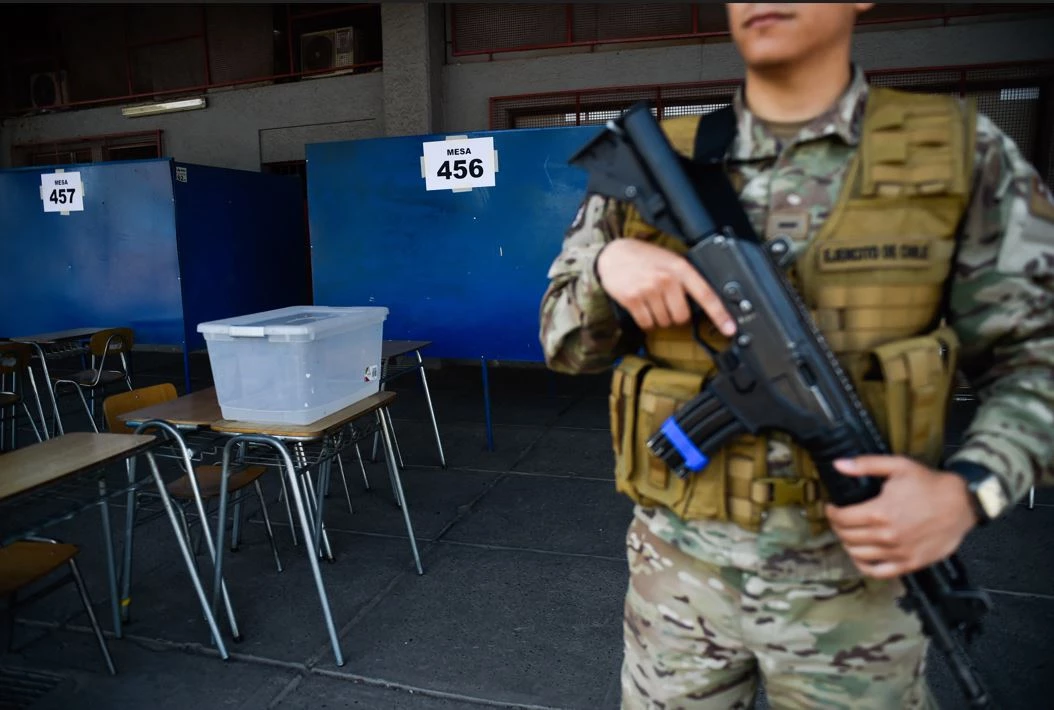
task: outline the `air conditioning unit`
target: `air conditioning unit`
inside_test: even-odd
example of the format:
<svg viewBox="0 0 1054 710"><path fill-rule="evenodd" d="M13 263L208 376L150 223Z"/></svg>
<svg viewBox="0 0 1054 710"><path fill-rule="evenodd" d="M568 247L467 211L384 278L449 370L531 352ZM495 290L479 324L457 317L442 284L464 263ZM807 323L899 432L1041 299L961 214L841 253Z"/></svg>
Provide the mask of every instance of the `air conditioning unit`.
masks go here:
<svg viewBox="0 0 1054 710"><path fill-rule="evenodd" d="M47 108L59 106L68 103L68 92L66 75L65 71L35 73L30 76L30 86L29 91L33 108Z"/></svg>
<svg viewBox="0 0 1054 710"><path fill-rule="evenodd" d="M352 27L345 27L315 32L301 34L301 69L305 72L312 72L312 76L329 75L351 71L355 61L354 42L354 33Z"/></svg>

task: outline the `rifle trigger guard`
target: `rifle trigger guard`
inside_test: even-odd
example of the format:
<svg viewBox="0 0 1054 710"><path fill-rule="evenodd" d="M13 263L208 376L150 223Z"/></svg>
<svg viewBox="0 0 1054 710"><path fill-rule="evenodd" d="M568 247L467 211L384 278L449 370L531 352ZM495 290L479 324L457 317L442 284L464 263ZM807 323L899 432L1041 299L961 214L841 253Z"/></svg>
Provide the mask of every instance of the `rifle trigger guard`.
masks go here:
<svg viewBox="0 0 1054 710"><path fill-rule="evenodd" d="M700 330L704 324L703 320L704 314L694 302L692 302L691 318L692 318L691 328L692 336L696 343L705 350L711 359L717 364L719 360L721 353L703 339L700 334Z"/></svg>

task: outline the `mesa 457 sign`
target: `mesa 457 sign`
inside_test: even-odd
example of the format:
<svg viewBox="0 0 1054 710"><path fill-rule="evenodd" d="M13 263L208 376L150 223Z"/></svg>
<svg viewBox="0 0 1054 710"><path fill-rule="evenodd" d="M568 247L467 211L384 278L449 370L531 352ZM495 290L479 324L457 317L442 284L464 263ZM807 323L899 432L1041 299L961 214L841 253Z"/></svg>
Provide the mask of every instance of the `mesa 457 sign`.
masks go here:
<svg viewBox="0 0 1054 710"><path fill-rule="evenodd" d="M58 170L53 173L41 173L40 198L43 203L43 212L57 212L63 215L68 215L71 211L84 211L83 192L83 187L80 173Z"/></svg>
<svg viewBox="0 0 1054 710"><path fill-rule="evenodd" d="M440 141L427 142L423 144L423 154L421 160L422 176L425 180L426 190L451 190L457 192L470 190L477 187L490 187L495 185L495 175L497 171L497 154L494 148L492 137L470 138L459 136Z"/></svg>

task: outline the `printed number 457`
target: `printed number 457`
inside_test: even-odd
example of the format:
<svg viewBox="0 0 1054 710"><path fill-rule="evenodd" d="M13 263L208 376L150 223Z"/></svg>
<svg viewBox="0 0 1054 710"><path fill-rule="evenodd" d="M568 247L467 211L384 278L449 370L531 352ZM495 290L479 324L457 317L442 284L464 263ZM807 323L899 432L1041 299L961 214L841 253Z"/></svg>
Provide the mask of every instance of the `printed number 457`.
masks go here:
<svg viewBox="0 0 1054 710"><path fill-rule="evenodd" d="M49 197L49 201L56 204L63 204L72 203L76 188L57 188L53 189Z"/></svg>
<svg viewBox="0 0 1054 710"><path fill-rule="evenodd" d="M453 166L449 160L444 161L437 171L437 176L449 179L453 178L462 179L469 175L474 178L480 178L483 174L482 160L479 158L474 158L470 160L460 159L452 160Z"/></svg>

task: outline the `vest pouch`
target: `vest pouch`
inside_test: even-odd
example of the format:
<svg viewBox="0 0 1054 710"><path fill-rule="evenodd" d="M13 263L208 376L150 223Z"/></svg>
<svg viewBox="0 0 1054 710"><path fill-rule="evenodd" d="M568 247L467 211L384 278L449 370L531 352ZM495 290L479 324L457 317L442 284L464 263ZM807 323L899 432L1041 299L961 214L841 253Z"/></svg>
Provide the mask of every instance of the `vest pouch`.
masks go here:
<svg viewBox="0 0 1054 710"><path fill-rule="evenodd" d="M726 453L722 451L716 454L704 469L683 479L675 474L647 448L646 442L662 425L667 418L700 392L705 381L705 374L653 366L642 379L637 410L636 432L633 441L632 467L627 473L627 483L642 500L666 507L683 519L727 519L726 491L728 483L725 468Z"/></svg>
<svg viewBox="0 0 1054 710"><path fill-rule="evenodd" d="M894 454L909 456L929 465L935 465L942 458L948 404L954 383L959 350L959 340L951 328L943 327L926 335L889 342L870 350L871 367L862 380L860 393Z"/></svg>
<svg viewBox="0 0 1054 710"><path fill-rule="evenodd" d="M630 485L629 480L634 463L635 453L634 437L636 433L637 415L640 388L644 375L653 365L646 360L634 355L626 355L614 369L609 396L610 425L615 462L616 490L627 495L636 502L645 505L653 505L652 501L643 500Z"/></svg>

